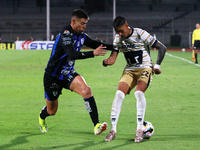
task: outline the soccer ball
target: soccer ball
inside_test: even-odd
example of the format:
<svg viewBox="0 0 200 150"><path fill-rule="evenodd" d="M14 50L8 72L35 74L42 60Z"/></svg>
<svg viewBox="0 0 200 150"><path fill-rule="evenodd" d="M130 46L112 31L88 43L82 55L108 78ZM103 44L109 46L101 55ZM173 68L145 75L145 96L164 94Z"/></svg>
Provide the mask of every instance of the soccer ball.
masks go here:
<svg viewBox="0 0 200 150"><path fill-rule="evenodd" d="M145 139L149 139L153 136L155 128L154 130L154 128L152 124L153 123L147 122L149 121L144 121L143 124L143 138Z"/></svg>

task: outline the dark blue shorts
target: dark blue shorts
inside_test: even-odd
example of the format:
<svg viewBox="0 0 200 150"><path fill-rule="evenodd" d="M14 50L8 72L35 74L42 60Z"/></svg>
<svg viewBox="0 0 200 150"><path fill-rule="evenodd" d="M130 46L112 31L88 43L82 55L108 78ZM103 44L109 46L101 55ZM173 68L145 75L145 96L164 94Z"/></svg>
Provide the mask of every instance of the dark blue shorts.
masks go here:
<svg viewBox="0 0 200 150"><path fill-rule="evenodd" d="M45 98L50 101L54 101L54 100L58 99L59 95L63 94L62 93L62 90L63 88L68 89L70 90L70 86L75 77L79 75L78 73L74 72L74 73L69 76L70 77L63 79L65 80L60 80L53 76L46 73L44 74L43 85L44 83Z"/></svg>

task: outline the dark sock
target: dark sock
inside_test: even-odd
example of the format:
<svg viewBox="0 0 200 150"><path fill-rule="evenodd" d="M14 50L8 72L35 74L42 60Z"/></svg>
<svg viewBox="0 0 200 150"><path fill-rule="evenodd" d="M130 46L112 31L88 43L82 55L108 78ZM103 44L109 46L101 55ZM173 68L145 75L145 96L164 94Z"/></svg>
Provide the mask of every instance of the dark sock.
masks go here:
<svg viewBox="0 0 200 150"><path fill-rule="evenodd" d="M49 116L48 112L47 111L47 106L44 106L42 109L41 113L40 114L40 118L43 119L44 119L48 116Z"/></svg>
<svg viewBox="0 0 200 150"><path fill-rule="evenodd" d="M198 63L197 58L197 53L195 53L195 57L196 61L195 63Z"/></svg>
<svg viewBox="0 0 200 150"><path fill-rule="evenodd" d="M95 126L98 122L99 124L98 112L94 97L93 96L89 98L85 98L84 101L85 99L85 104L86 108L89 113L91 118L94 125Z"/></svg>

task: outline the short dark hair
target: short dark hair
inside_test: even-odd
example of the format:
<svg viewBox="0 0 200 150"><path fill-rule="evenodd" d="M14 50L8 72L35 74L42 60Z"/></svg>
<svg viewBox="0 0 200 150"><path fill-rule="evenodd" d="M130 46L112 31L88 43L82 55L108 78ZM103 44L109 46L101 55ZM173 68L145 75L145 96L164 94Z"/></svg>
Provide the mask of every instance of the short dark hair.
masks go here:
<svg viewBox="0 0 200 150"><path fill-rule="evenodd" d="M72 13L71 17L83 18L88 19L89 18L87 13L83 10L82 9L78 9L76 10Z"/></svg>
<svg viewBox="0 0 200 150"><path fill-rule="evenodd" d="M119 16L115 18L112 25L114 26L112 27L118 27L125 24L126 23L126 19L124 17L120 16Z"/></svg>

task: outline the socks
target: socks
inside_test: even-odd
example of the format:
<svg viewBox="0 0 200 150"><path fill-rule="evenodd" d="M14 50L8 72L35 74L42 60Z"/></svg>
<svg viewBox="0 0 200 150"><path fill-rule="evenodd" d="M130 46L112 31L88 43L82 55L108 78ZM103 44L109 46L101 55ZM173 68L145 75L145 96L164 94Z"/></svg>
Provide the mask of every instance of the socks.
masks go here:
<svg viewBox="0 0 200 150"><path fill-rule="evenodd" d="M48 112L47 111L47 106L44 106L42 109L41 113L40 114L40 118L43 119L44 119L48 116L49 116Z"/></svg>
<svg viewBox="0 0 200 150"><path fill-rule="evenodd" d="M198 63L197 58L197 53L195 53L195 57L196 61L195 63Z"/></svg>
<svg viewBox="0 0 200 150"><path fill-rule="evenodd" d="M117 131L116 129L119 116L120 112L121 112L121 108L123 100L125 97L125 95L122 91L118 90L116 91L118 92L116 92L114 100L112 105L111 118L111 123L112 125L111 130L114 130L116 133Z"/></svg>
<svg viewBox="0 0 200 150"><path fill-rule="evenodd" d="M135 91L135 96L137 100L136 109L137 107L137 129L139 129L143 130L143 124L145 112L146 106L146 100L143 92L141 91Z"/></svg>
<svg viewBox="0 0 200 150"><path fill-rule="evenodd" d="M85 99L85 104L86 108L90 115L92 121L94 125L95 126L98 122L99 124L98 112L95 100L93 96L89 98L85 98L84 101Z"/></svg>

